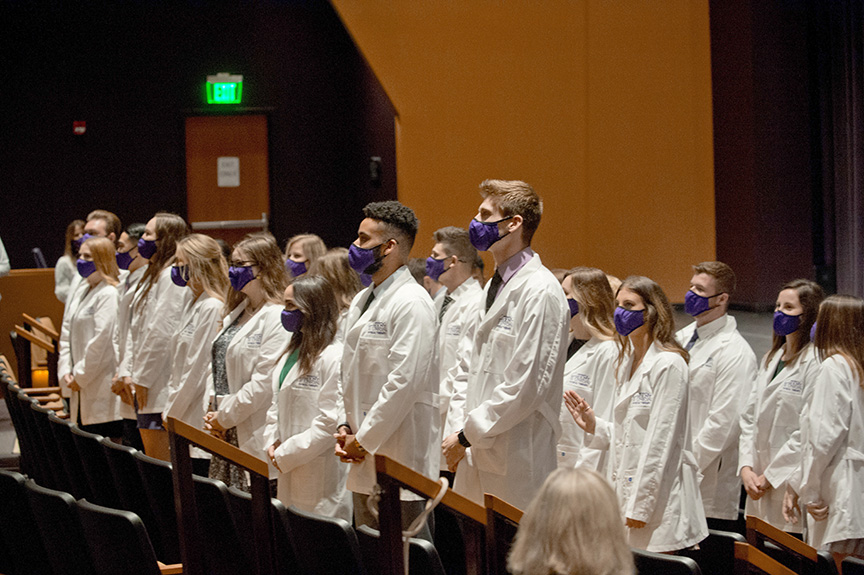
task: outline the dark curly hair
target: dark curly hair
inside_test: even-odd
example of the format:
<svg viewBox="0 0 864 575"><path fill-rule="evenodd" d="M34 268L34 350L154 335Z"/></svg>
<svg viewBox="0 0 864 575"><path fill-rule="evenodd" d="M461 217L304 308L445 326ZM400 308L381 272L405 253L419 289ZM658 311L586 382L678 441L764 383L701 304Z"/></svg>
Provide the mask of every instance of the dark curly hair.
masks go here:
<svg viewBox="0 0 864 575"><path fill-rule="evenodd" d="M384 223L390 233L395 234L404 246L407 254L412 247L419 227L419 222L413 210L397 201L371 202L364 207L363 212L365 217Z"/></svg>

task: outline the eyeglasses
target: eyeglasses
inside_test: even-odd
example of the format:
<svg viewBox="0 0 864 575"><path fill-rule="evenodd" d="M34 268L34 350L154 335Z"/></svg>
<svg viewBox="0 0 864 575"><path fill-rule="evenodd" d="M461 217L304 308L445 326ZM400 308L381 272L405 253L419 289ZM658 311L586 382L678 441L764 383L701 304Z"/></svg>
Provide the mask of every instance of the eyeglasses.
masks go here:
<svg viewBox="0 0 864 575"><path fill-rule="evenodd" d="M257 263L256 262L246 261L234 261L230 262L231 267L251 267L257 265Z"/></svg>

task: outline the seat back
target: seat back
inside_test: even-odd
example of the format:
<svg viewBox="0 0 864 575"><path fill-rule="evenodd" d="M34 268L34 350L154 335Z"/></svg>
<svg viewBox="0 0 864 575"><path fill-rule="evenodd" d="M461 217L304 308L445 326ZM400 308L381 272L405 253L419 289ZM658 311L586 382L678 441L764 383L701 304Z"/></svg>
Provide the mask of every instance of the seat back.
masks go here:
<svg viewBox="0 0 864 575"><path fill-rule="evenodd" d="M208 573L212 575L232 575L236 573L252 573L256 571L256 566L248 557L247 549L252 550L247 546L251 539L251 533L241 533L237 528L231 508L227 487L223 482L198 476L193 476L199 526L207 541L204 558Z"/></svg>
<svg viewBox="0 0 864 575"><path fill-rule="evenodd" d="M301 572L294 551L294 545L287 516L288 512L284 505L276 498L271 499L272 508L273 528L275 563L277 569L277 573L294 573Z"/></svg>
<svg viewBox="0 0 864 575"><path fill-rule="evenodd" d="M843 575L864 575L864 559L849 556L843 559L842 564L842 571Z"/></svg>
<svg viewBox="0 0 864 575"><path fill-rule="evenodd" d="M179 539L179 535L174 498L174 489L171 463L150 457L136 450L134 454L135 461L151 511L155 520L159 534L160 561L167 563L182 563Z"/></svg>
<svg viewBox="0 0 864 575"><path fill-rule="evenodd" d="M68 484L68 491L77 499L93 499L82 460L79 458L77 450L72 434L72 425L66 420L60 419L53 412L48 414L48 423L60 456Z"/></svg>
<svg viewBox="0 0 864 575"><path fill-rule="evenodd" d="M89 553L92 558L95 575L160 575L157 560L144 525L134 513L95 505L81 499L77 504L78 513Z"/></svg>
<svg viewBox="0 0 864 575"><path fill-rule="evenodd" d="M17 382L20 387L24 388L28 388L32 387L31 346L30 342L19 336L14 330L10 334L11 343L15 354L17 366Z"/></svg>
<svg viewBox="0 0 864 575"><path fill-rule="evenodd" d="M54 436L49 418L54 412L41 406L37 403L31 403L30 408L33 412L33 420L42 442L46 464L50 468L53 484L44 486L69 493L71 489L66 469L57 443Z"/></svg>
<svg viewBox="0 0 864 575"><path fill-rule="evenodd" d="M701 575L701 570L695 561L688 557L668 555L637 549L632 549L637 575Z"/></svg>
<svg viewBox="0 0 864 575"><path fill-rule="evenodd" d="M285 515L294 545L294 550L301 572L320 575L365 575L356 534L349 523L341 519L318 516L299 510L291 505Z"/></svg>
<svg viewBox="0 0 864 575"><path fill-rule="evenodd" d="M488 574L493 575L508 575L506 563L508 556L517 532L523 514L521 510L490 494L486 493L484 499L487 519L486 526L486 541Z"/></svg>
<svg viewBox="0 0 864 575"><path fill-rule="evenodd" d="M746 521L747 540L750 545L762 551L795 572L804 575L836 575L836 567L833 561L826 561L824 556L820 561L820 556L817 550L795 537L754 516L747 516Z"/></svg>
<svg viewBox="0 0 864 575"><path fill-rule="evenodd" d="M88 552L80 522L78 518L75 500L69 493L48 489L40 486L29 479L25 485L36 524L44 542L48 560L51 564L55 575L90 575L94 569Z"/></svg>
<svg viewBox="0 0 864 575"><path fill-rule="evenodd" d="M409 542L409 567L411 575L445 575L445 571L441 560L435 546L426 540L411 538ZM379 563L381 556L379 548L380 532L364 525L356 529L356 534L361 552L363 563L367 573L381 573L385 567Z"/></svg>
<svg viewBox="0 0 864 575"><path fill-rule="evenodd" d="M13 566L6 573L33 575L52 572L51 564L48 560L44 543L36 523L25 487L25 478L21 474L0 469L0 538L8 555L7 559Z"/></svg>
<svg viewBox="0 0 864 575"><path fill-rule="evenodd" d="M24 434L27 438L25 445L28 451L27 457L32 461L32 473L37 482L43 485L52 486L56 485L51 465L46 456L47 449L37 424L35 413L30 406L39 403L22 391L17 394L19 414L25 430Z"/></svg>
<svg viewBox="0 0 864 575"><path fill-rule="evenodd" d="M0 393L2 393L19 443L20 459L20 469L24 473L29 475L33 473L29 467L30 463L27 459L28 448L27 444L28 438L20 414L20 405L17 396L20 389L13 381L11 375L4 371L0 375Z"/></svg>
<svg viewBox="0 0 864 575"><path fill-rule="evenodd" d="M256 547L254 543L252 498L251 494L234 487L228 487L228 498L231 511L236 528L242 541L242 544L249 554L251 560L257 561Z"/></svg>
<svg viewBox="0 0 864 575"><path fill-rule="evenodd" d="M699 550L683 550L679 554L695 560L704 575L728 575L734 573L736 565L735 558L735 542L746 543L745 537L736 532L709 530L709 536L699 543Z"/></svg>
<svg viewBox="0 0 864 575"><path fill-rule="evenodd" d="M100 442L103 437L82 430L76 425L71 426L72 437L79 457L83 465L85 474L94 503L113 508L120 508L121 504L115 484L110 478L112 477L109 466Z"/></svg>

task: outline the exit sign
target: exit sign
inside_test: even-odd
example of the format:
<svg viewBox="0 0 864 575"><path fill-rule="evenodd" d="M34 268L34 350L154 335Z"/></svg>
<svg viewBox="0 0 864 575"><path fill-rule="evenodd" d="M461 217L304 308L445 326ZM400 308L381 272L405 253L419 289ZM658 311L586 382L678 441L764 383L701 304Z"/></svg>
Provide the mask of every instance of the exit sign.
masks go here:
<svg viewBox="0 0 864 575"><path fill-rule="evenodd" d="M243 76L234 74L222 73L218 73L220 74L207 76L206 92L208 104L240 104L242 96L242 88Z"/></svg>

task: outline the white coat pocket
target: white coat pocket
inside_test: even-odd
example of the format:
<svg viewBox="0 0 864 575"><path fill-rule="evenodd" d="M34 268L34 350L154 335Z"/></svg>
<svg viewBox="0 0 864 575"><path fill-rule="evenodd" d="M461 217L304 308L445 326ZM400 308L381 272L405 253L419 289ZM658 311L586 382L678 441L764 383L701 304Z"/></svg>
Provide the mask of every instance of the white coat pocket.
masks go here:
<svg viewBox="0 0 864 575"><path fill-rule="evenodd" d="M290 479L292 500L296 503L309 507L316 505L324 496L324 470L325 462L320 456L306 464L294 469L291 473Z"/></svg>
<svg viewBox="0 0 864 575"><path fill-rule="evenodd" d="M506 332L493 330L490 335L484 351L483 365L483 369L486 373L495 374L502 374L505 368L512 359L515 346L516 337Z"/></svg>
<svg viewBox="0 0 864 575"><path fill-rule="evenodd" d="M389 348L389 340L385 339L371 338L361 337L358 342L357 352L360 358L359 365L359 370L361 374L380 376L389 374L388 362Z"/></svg>

